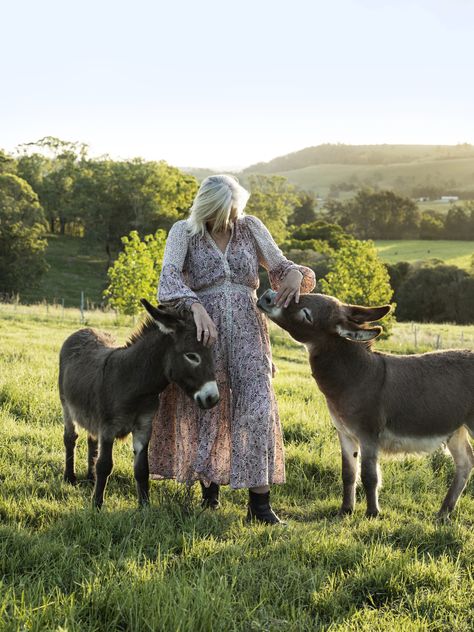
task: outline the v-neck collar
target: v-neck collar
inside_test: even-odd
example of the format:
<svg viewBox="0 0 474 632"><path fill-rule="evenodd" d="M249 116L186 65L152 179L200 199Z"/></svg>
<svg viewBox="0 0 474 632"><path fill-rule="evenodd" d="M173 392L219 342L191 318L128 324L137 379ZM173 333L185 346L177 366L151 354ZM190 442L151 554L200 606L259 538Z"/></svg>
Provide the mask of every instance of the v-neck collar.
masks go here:
<svg viewBox="0 0 474 632"><path fill-rule="evenodd" d="M208 239L221 256L225 258L226 256L232 240L234 232L234 222L231 222L230 225L231 230L231 234L228 242L224 251L221 250L221 249L211 235L206 225L205 226L205 232Z"/></svg>

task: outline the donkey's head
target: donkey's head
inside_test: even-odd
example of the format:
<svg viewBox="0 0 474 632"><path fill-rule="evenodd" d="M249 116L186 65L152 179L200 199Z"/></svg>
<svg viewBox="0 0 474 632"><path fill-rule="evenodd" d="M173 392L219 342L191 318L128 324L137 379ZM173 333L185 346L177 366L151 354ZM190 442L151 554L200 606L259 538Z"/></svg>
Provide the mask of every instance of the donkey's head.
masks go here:
<svg viewBox="0 0 474 632"><path fill-rule="evenodd" d="M365 342L375 339L383 330L380 326L370 327L367 324L380 320L391 310L390 304L378 307L367 307L345 304L333 297L320 294L311 294L301 295L299 303L291 302L288 307L277 307L274 303L276 292L268 289L258 300L257 305L270 319L287 331L296 340L303 343L319 344L323 345L329 336L335 336L358 342Z"/></svg>
<svg viewBox="0 0 474 632"><path fill-rule="evenodd" d="M191 313L185 312L181 313L169 307L155 307L143 298L141 302L162 334L166 336L169 343L163 347L163 368L167 379L181 387L187 395L194 399L201 408L207 409L213 407L219 400L219 392L216 383L212 350L197 339L196 327Z"/></svg>

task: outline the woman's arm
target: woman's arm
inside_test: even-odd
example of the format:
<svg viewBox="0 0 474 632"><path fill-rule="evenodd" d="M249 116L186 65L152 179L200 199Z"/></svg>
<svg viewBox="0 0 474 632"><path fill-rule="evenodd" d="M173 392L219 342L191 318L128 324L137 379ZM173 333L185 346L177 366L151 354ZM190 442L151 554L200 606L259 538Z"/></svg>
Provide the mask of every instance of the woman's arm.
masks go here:
<svg viewBox="0 0 474 632"><path fill-rule="evenodd" d="M217 338L217 330L211 318L197 296L185 282L182 271L188 248L188 237L185 221L179 221L172 226L169 232L166 243L158 289L158 302L171 305L177 309L190 308L196 325L197 335L197 340L201 340L207 346L213 345Z"/></svg>
<svg viewBox="0 0 474 632"><path fill-rule="evenodd" d="M182 271L187 252L188 244L188 237L187 233L186 222L183 220L175 223L171 228L167 237L158 288L158 299L159 303L166 303L178 308L186 307L190 308L193 303L200 303L199 298L197 296L185 282Z"/></svg>
<svg viewBox="0 0 474 632"><path fill-rule="evenodd" d="M289 293L284 291L290 286L292 290L298 287L298 292L307 293L314 289L316 282L314 271L307 267L296 264L286 258L273 239L270 233L261 220L254 216L247 216L246 218L258 246L259 258L259 263L267 270L272 289L278 291L278 301L284 292L285 296Z"/></svg>

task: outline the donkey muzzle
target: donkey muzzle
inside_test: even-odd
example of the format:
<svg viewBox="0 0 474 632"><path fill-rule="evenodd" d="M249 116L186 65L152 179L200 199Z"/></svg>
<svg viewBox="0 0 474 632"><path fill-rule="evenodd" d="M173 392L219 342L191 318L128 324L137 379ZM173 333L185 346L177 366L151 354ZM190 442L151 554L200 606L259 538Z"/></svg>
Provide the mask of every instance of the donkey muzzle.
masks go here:
<svg viewBox="0 0 474 632"><path fill-rule="evenodd" d="M201 408L206 409L212 408L219 401L220 397L217 385L215 381L207 382L201 387L202 388L193 395L195 400Z"/></svg>
<svg viewBox="0 0 474 632"><path fill-rule="evenodd" d="M268 289L261 295L257 302L257 307L263 311L267 313L271 311L274 306L274 302L277 292L271 289Z"/></svg>

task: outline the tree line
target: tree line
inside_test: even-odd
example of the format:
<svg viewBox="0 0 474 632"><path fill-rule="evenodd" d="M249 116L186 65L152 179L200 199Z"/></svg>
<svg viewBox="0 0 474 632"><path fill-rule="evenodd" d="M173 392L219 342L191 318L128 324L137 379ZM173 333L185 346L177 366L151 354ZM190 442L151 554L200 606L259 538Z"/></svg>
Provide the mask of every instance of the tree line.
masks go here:
<svg viewBox="0 0 474 632"><path fill-rule="evenodd" d="M474 202L467 202L462 205L452 205L446 213L433 210L420 211L417 204L410 198L398 195L392 191L375 191L368 189L362 189L353 197L345 201L329 199L326 204L326 218L331 222L336 223L352 234L361 239L419 239L474 240Z"/></svg>
<svg viewBox="0 0 474 632"><path fill-rule="evenodd" d="M186 216L200 184L195 177L163 162L138 159L119 161L106 157L90 159L85 145L48 137L27 145L16 157L0 152L0 292L7 296L35 284L47 268L44 256L48 233L74 235L98 242L108 255L109 285L104 297L117 309L131 313L138 306L133 295L137 283L146 295L153 293L159 271L159 257L170 225ZM322 290L332 293L349 302L387 302L394 295L398 316L404 319L435 320L447 317L455 322L474 322L474 309L463 295L472 294L472 274L437 264L383 266L370 239L423 238L474 239L474 204L453 205L445 215L432 211L420 212L414 201L391 192L363 189L347 201L328 200L324 209L317 208L317 200L312 192L299 190L279 175L244 175L243 184L252 192L246 211L261 218L289 258L314 269ZM420 283L425 289L427 299L419 310L416 301L417 294L421 296ZM428 300L436 283L445 290L436 293L437 301ZM146 278L140 277L135 263L142 260ZM120 297L113 286L123 286ZM129 254L133 267L127 269Z"/></svg>

